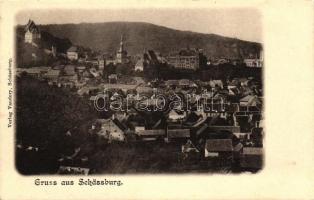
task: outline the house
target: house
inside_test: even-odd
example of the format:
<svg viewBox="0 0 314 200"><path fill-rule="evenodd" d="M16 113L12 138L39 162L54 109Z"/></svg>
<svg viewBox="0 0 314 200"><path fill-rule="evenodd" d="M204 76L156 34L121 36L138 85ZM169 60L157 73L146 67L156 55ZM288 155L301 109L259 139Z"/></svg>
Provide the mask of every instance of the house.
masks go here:
<svg viewBox="0 0 314 200"><path fill-rule="evenodd" d="M104 70L105 62L106 61L102 58L98 60L98 69L100 70Z"/></svg>
<svg viewBox="0 0 314 200"><path fill-rule="evenodd" d="M93 102L93 103L97 100L97 96L90 96L89 100Z"/></svg>
<svg viewBox="0 0 314 200"><path fill-rule="evenodd" d="M262 67L262 61L261 59L253 58L246 58L248 59L244 59L243 61L247 67Z"/></svg>
<svg viewBox="0 0 314 200"><path fill-rule="evenodd" d="M248 95L246 96L241 99L240 100L240 106L249 107L251 106L255 106L256 107L261 105L262 103L259 98L255 95Z"/></svg>
<svg viewBox="0 0 314 200"><path fill-rule="evenodd" d="M182 145L181 148L182 153L189 153L194 152L199 153L199 151L192 142L191 140L187 140L186 144Z"/></svg>
<svg viewBox="0 0 314 200"><path fill-rule="evenodd" d="M64 70L64 75L67 76L72 76L76 74L75 70L75 66L73 65L66 65L63 70Z"/></svg>
<svg viewBox="0 0 314 200"><path fill-rule="evenodd" d="M84 72L86 68L85 66L81 65L80 65L75 68L79 71L77 72Z"/></svg>
<svg viewBox="0 0 314 200"><path fill-rule="evenodd" d="M70 47L67 51L67 58L70 60L78 60L78 48L75 46Z"/></svg>
<svg viewBox="0 0 314 200"><path fill-rule="evenodd" d="M193 144L191 140L187 140L187 142L181 146L182 155L183 161L187 164L198 164L200 157L200 153L199 149L196 148L194 144Z"/></svg>
<svg viewBox="0 0 314 200"><path fill-rule="evenodd" d="M114 56L110 56L106 58L105 61L106 66L111 65L116 65L116 59L114 58L112 57Z"/></svg>
<svg viewBox="0 0 314 200"><path fill-rule="evenodd" d="M238 132L240 132L240 126L209 126L209 130L215 132L224 131L228 131L233 133Z"/></svg>
<svg viewBox="0 0 314 200"><path fill-rule="evenodd" d="M242 168L249 169L257 170L262 168L263 164L263 149L258 147L245 147L244 146L242 155L240 159L240 165Z"/></svg>
<svg viewBox="0 0 314 200"><path fill-rule="evenodd" d="M206 139L205 150L205 157L219 158L232 159L233 157L233 151L232 140L230 139L208 139L207 141Z"/></svg>
<svg viewBox="0 0 314 200"><path fill-rule="evenodd" d="M167 130L167 136L166 140L169 142L174 141L186 141L186 139L190 138L190 129L181 129L183 128L177 129L173 129L168 127Z"/></svg>
<svg viewBox="0 0 314 200"><path fill-rule="evenodd" d="M200 65L200 60L199 62L200 56L200 51L195 49L191 49L187 48L188 49L182 49L179 51L170 53L168 57L166 58L169 64L170 65L176 68L181 69L187 69L196 70L198 69Z"/></svg>
<svg viewBox="0 0 314 200"><path fill-rule="evenodd" d="M213 88L218 87L222 89L223 87L223 82L220 80L210 80L208 83L211 88Z"/></svg>
<svg viewBox="0 0 314 200"><path fill-rule="evenodd" d="M89 71L90 73L93 77L99 77L100 76L100 72L98 71L93 67L92 68L91 67Z"/></svg>
<svg viewBox="0 0 314 200"><path fill-rule="evenodd" d="M116 119L99 119L95 122L101 124L101 128L99 132L97 134L104 137L105 138L110 140L123 141L126 139L124 131L126 130L126 127L120 122Z"/></svg>
<svg viewBox="0 0 314 200"><path fill-rule="evenodd" d="M90 74L89 70L85 70L82 74L82 78L83 76L85 80L88 80L93 77L91 73Z"/></svg>
<svg viewBox="0 0 314 200"><path fill-rule="evenodd" d="M250 137L251 133L236 132L233 132L234 135L239 139L244 141L249 140L250 140Z"/></svg>
<svg viewBox="0 0 314 200"><path fill-rule="evenodd" d="M61 76L59 77L59 81L63 83L67 83L72 85L76 85L73 83L76 83L78 80L78 75L76 74L69 76L64 75L66 76Z"/></svg>
<svg viewBox="0 0 314 200"><path fill-rule="evenodd" d="M164 137L166 132L165 131L164 129L154 129L150 130L139 130L134 133L142 139L146 138L150 138L154 139Z"/></svg>
<svg viewBox="0 0 314 200"><path fill-rule="evenodd" d="M250 138L252 141L255 147L263 147L263 128L253 128L251 132Z"/></svg>
<svg viewBox="0 0 314 200"><path fill-rule="evenodd" d="M78 167L64 166L60 166L58 172L56 173L61 174L73 174L88 175L90 173L90 169L88 168Z"/></svg>
<svg viewBox="0 0 314 200"><path fill-rule="evenodd" d="M188 126L193 126L197 123L201 121L203 119L202 115L199 115L195 112L190 112L187 116L185 120L184 124Z"/></svg>
<svg viewBox="0 0 314 200"><path fill-rule="evenodd" d="M181 111L173 109L169 112L168 117L168 119L172 121L178 121L183 119L187 116L186 115L184 111Z"/></svg>
<svg viewBox="0 0 314 200"><path fill-rule="evenodd" d="M179 81L177 80L169 80L165 81L165 86L170 87L174 87L179 86Z"/></svg>
<svg viewBox="0 0 314 200"><path fill-rule="evenodd" d="M59 79L60 74L60 70L50 69L50 71L49 69L45 75L45 77L49 80L53 81L57 81L58 77Z"/></svg>
<svg viewBox="0 0 314 200"><path fill-rule="evenodd" d="M16 72L19 73L25 72L31 76L36 78L40 78L48 72L51 68L50 67L40 66L42 67L38 67L24 68L17 68Z"/></svg>
<svg viewBox="0 0 314 200"><path fill-rule="evenodd" d="M179 86L185 88L191 88L192 87L197 88L197 85L192 81L188 79L180 79L178 82Z"/></svg>
<svg viewBox="0 0 314 200"><path fill-rule="evenodd" d="M140 131L144 131L145 129L144 123L141 127L141 125L136 125L135 128L135 133L139 133ZM136 124L137 124L137 123L136 122Z"/></svg>
<svg viewBox="0 0 314 200"><path fill-rule="evenodd" d="M116 75L118 74L111 74L108 76L109 82L110 83L117 83L118 76Z"/></svg>
<svg viewBox="0 0 314 200"><path fill-rule="evenodd" d="M142 78L144 77L139 77L135 76L136 77L133 77L134 82L135 80L135 84L140 85L142 85L146 83L144 79Z"/></svg>

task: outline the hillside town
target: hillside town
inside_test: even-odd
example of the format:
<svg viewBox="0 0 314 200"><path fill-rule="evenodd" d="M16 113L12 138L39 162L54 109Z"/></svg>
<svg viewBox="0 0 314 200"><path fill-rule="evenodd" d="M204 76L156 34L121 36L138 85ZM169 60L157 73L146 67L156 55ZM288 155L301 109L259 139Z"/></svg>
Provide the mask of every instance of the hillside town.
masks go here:
<svg viewBox="0 0 314 200"><path fill-rule="evenodd" d="M165 173L172 172L183 173L206 172L229 173L237 173L245 171L256 172L262 169L264 156L263 143L264 134L263 95L263 87L261 71L263 67L263 53L262 48L258 54L243 58L211 58L203 48L189 46L167 53L159 52L149 47L135 55L129 55L127 37L122 33L116 33L121 35L114 52L104 52L94 51L79 44L72 44L63 52L52 42L43 41L40 28L30 19L24 27L23 56L25 63L16 68L17 79L27 78L38 81L52 90L65 90L69 92L93 109L95 116L87 122L79 125L86 127L85 135L96 138L100 141L104 140L106 144L105 152L109 151L121 162L120 154L127 154L127 150L136 152L132 156L132 161L142 163L142 168L137 168L130 165L128 170L124 169L123 173L150 173L152 168L154 173ZM86 148L84 141L74 145L70 151L56 156L56 164L54 173L63 174L84 174L111 173L112 171L100 170L109 163L99 160L99 164L94 164L92 158L97 152L89 152L92 147ZM17 140L16 147L21 154L31 152L35 154L41 151L42 146L34 143ZM78 127L70 127L62 133L67 138L73 138ZM155 161L166 163L154 166Z"/></svg>

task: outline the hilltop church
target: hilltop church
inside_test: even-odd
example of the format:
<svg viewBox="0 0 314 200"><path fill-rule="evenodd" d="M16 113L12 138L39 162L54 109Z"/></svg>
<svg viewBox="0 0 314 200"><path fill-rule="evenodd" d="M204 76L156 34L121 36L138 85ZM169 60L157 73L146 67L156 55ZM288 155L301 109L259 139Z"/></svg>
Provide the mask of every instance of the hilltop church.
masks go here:
<svg viewBox="0 0 314 200"><path fill-rule="evenodd" d="M25 43L34 43L39 39L41 38L41 34L39 28L35 25L34 21L33 21L29 19L29 20L26 26L25 27Z"/></svg>
<svg viewBox="0 0 314 200"><path fill-rule="evenodd" d="M45 55L51 55L54 57L58 56L57 55L57 51L56 46L53 42L49 41L46 37L41 37L43 36L40 30L33 20L32 21L30 18L28 22L24 28L25 33L24 34L24 39L25 49L24 56L28 57L29 59L27 60L37 61L35 62L42 60Z"/></svg>

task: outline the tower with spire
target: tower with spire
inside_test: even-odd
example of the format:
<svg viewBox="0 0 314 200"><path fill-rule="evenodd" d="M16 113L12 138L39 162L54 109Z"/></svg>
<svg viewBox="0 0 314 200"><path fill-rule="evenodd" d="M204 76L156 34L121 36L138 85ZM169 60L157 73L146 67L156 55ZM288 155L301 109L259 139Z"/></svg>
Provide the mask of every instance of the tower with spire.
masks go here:
<svg viewBox="0 0 314 200"><path fill-rule="evenodd" d="M119 50L117 52L116 58L116 62L119 63L123 64L127 62L127 52L124 48L124 46L123 35L121 35Z"/></svg>

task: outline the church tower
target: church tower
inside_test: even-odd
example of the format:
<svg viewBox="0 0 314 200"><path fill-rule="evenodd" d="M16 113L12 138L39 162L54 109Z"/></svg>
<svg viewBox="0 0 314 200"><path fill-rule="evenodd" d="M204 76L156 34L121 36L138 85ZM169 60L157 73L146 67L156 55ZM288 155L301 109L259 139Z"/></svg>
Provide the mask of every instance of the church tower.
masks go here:
<svg viewBox="0 0 314 200"><path fill-rule="evenodd" d="M116 62L119 63L123 64L127 62L127 52L124 48L124 45L123 36L122 34L121 37L119 49L116 56Z"/></svg>
<svg viewBox="0 0 314 200"><path fill-rule="evenodd" d="M39 28L35 25L34 21L33 21L29 19L28 23L25 27L25 43L32 43L37 42L37 40L41 38L41 36Z"/></svg>

